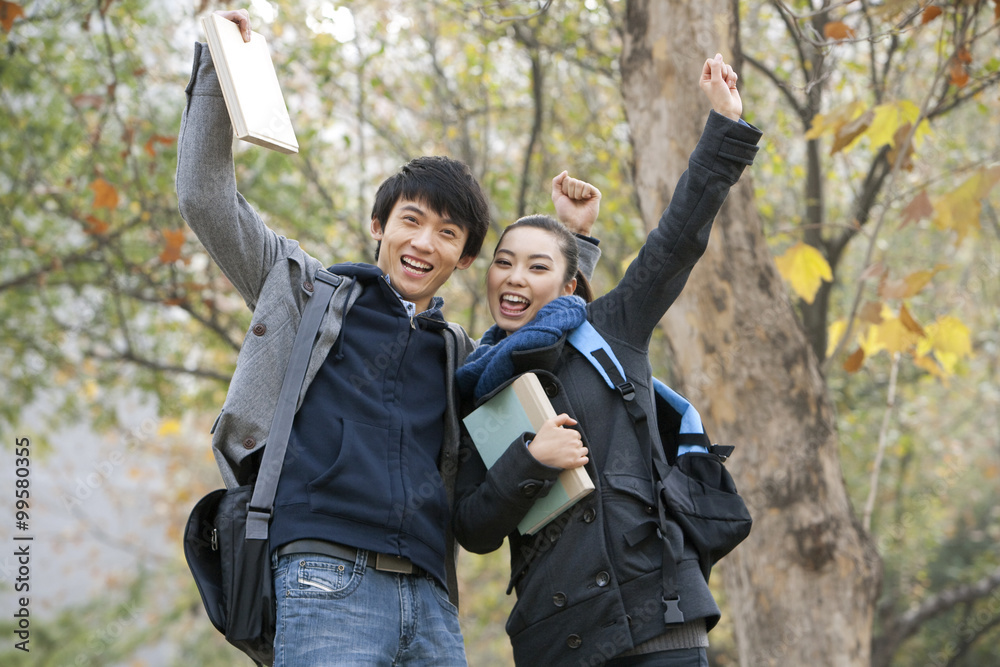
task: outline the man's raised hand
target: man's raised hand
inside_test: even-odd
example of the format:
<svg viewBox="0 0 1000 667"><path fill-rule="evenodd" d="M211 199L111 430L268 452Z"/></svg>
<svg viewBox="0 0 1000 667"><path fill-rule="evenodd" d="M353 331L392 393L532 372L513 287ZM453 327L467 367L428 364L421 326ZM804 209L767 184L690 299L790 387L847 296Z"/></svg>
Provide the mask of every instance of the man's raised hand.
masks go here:
<svg viewBox="0 0 1000 667"><path fill-rule="evenodd" d="M249 14L246 9L238 9L240 10L218 11L214 13L224 18L238 24L245 43L251 41L251 28Z"/></svg>

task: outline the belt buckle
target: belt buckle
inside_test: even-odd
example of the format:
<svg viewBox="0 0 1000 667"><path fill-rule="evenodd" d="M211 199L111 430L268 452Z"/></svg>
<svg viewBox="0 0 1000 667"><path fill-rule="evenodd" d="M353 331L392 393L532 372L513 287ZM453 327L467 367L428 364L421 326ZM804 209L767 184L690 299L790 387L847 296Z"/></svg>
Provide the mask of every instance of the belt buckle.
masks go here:
<svg viewBox="0 0 1000 667"><path fill-rule="evenodd" d="M413 564L407 559L387 554L377 553L375 568L376 570L403 574L412 574L413 570Z"/></svg>

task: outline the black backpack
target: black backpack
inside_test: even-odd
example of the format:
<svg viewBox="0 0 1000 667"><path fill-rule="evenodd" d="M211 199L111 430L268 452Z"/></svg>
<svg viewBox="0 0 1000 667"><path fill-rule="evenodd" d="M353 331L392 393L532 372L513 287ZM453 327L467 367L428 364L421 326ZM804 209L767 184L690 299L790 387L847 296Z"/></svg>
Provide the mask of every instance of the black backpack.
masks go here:
<svg viewBox="0 0 1000 667"><path fill-rule="evenodd" d="M650 442L647 414L635 399L635 387L625 376L624 371L607 342L589 321L569 333L568 342L590 361L609 386L620 393L641 445L651 451L654 490L662 531L668 519L680 525L686 540L697 549L702 574L708 580L712 566L744 540L750 532L752 520L731 476L723 464L735 447L712 444L705 432L699 413L689 401L662 382L654 378L655 407L660 443ZM666 623L683 623L684 619L678 605L675 559L667 540L661 540L663 547L663 597Z"/></svg>

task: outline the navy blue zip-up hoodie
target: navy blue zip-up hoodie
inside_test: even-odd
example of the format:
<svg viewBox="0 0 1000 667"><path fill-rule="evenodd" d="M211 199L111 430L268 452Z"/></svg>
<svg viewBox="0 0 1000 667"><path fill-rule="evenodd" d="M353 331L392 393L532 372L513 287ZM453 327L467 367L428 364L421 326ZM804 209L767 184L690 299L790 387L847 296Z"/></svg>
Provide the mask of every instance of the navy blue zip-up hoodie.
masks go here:
<svg viewBox="0 0 1000 667"><path fill-rule="evenodd" d="M411 319L401 301L376 266L365 264L340 264L330 268L333 273L355 277L364 288L345 319L341 334L307 391L294 422L277 491L271 531L273 549L296 539L323 539L355 547L406 557L432 574L447 588L445 569L445 535L449 512L445 490L438 468L446 404L444 321L440 311L441 299L435 298L431 309Z"/></svg>

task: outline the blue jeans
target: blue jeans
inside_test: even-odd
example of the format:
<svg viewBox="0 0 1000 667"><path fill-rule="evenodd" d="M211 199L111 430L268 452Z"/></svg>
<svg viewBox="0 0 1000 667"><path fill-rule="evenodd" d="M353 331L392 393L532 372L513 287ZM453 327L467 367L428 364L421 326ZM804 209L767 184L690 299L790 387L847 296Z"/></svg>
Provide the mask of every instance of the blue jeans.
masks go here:
<svg viewBox="0 0 1000 667"><path fill-rule="evenodd" d="M356 562L315 554L288 554L272 561L277 608L274 667L383 666L466 666L466 660L456 607L450 603L446 590L435 580L425 575L403 575L367 568L368 552L359 550Z"/></svg>

